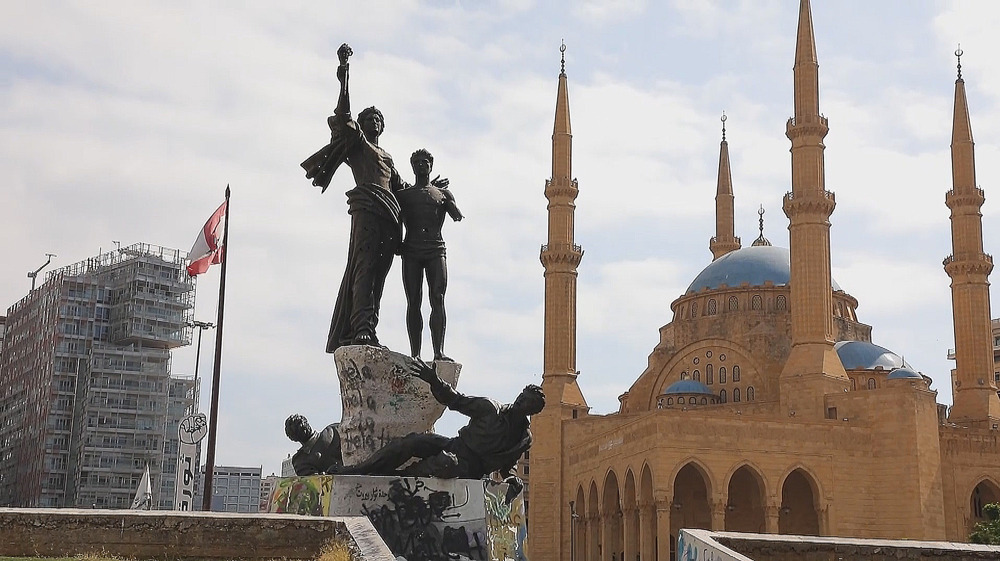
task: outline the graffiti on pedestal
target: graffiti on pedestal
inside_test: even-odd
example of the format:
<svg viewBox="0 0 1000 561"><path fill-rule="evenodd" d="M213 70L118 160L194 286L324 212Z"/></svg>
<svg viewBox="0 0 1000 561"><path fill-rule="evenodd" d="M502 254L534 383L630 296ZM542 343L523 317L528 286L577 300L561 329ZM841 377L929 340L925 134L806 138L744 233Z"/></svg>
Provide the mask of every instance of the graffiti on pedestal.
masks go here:
<svg viewBox="0 0 1000 561"><path fill-rule="evenodd" d="M415 478L392 478L354 477L354 486L336 489L330 505L333 512L349 512L358 511L367 517L394 554L410 561L441 561L464 560L483 561L490 559L481 481L464 480L442 480Z"/></svg>
<svg viewBox="0 0 1000 561"><path fill-rule="evenodd" d="M488 536L488 540L490 544L490 559L518 561L527 561L526 553L527 523L525 515L523 495L519 493L510 503L505 500L508 488L508 484L504 482L485 481L485 501Z"/></svg>
<svg viewBox="0 0 1000 561"><path fill-rule="evenodd" d="M397 477L317 475L281 479L274 490L270 511L325 516L366 516L395 556L410 561L525 561L526 521L522 496L518 495L509 503L505 500L507 483L480 480Z"/></svg>

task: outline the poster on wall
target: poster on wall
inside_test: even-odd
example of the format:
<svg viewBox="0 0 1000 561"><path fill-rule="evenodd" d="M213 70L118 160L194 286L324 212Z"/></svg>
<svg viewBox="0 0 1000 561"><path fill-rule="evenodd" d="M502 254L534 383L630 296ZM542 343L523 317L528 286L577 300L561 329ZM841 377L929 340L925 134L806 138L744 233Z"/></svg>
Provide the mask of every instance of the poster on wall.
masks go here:
<svg viewBox="0 0 1000 561"><path fill-rule="evenodd" d="M175 510L188 511L193 510L194 488L198 465L198 443L206 436L208 428L207 418L202 412L184 417L178 425L179 448L175 482Z"/></svg>

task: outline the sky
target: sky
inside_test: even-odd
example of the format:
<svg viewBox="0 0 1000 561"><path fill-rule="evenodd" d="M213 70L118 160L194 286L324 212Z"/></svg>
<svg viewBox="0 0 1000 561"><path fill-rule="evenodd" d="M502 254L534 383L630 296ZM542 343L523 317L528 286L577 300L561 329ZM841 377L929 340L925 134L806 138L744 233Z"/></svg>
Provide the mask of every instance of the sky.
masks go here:
<svg viewBox="0 0 1000 561"><path fill-rule="evenodd" d="M547 240L544 183L551 173L551 140L561 41L565 41L573 137L573 174L579 181L575 241L584 247L578 287L578 363L581 387L595 415L615 412L619 397L644 370L661 326L671 319L670 305L710 261L722 111L726 111L738 234L747 244L757 237L757 208L764 206L765 236L777 246L789 244L780 198L790 189L790 159L784 125L792 110L792 68L798 3L792 0L385 1L336 2L8 2L0 22L0 161L1 309L27 295L31 272L56 253L50 270L138 241L187 251L205 221L232 186L229 262L216 465L258 465L271 474L296 447L282 433L285 416L301 412L318 428L341 419L340 395L332 357L324 353L326 333L346 259L350 222L343 193L354 186L348 169L341 169L324 195L305 178L299 163L329 141L326 120L337 102L336 49L350 43L352 106L378 105L386 117L380 145L393 155L404 178L412 177L407 156L422 147L435 154L435 173L447 177L465 221L445 224L449 269L447 354L464 365L459 390L507 402L526 384L541 381L544 285L538 247ZM833 276L859 302L858 319L873 326L873 342L893 350L933 380L939 402L951 404L949 348L954 347L949 282L940 262L952 251L944 194L951 186L949 149L958 43L976 143L977 179L988 199L982 210L986 252L997 251L1000 226L1000 6L992 0L813 0L813 13L820 67L821 109L831 124L826 141L826 187L838 197L831 230ZM399 262L389 273L378 337L391 349L407 352ZM196 319L216 321L219 266L198 278ZM194 345L174 352L173 373L191 376L196 360ZM203 339L201 374L211 372L215 330ZM452 436L464 419L447 412L436 429ZM995 290L992 316L1000 316Z"/></svg>

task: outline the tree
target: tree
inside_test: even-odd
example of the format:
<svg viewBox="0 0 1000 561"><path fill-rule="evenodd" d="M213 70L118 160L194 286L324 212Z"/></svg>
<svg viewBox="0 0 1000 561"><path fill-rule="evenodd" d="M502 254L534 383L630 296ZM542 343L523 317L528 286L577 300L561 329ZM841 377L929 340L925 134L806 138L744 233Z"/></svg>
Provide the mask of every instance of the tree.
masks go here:
<svg viewBox="0 0 1000 561"><path fill-rule="evenodd" d="M1000 545L1000 503L991 503L983 506L983 514L986 519L976 524L969 536L969 539L972 543L994 545Z"/></svg>

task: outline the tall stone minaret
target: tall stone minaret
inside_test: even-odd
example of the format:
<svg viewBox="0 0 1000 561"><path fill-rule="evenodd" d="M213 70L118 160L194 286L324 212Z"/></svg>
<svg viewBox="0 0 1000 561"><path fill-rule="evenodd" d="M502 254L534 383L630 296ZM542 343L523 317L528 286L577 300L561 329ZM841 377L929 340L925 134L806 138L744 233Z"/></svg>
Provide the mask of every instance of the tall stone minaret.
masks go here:
<svg viewBox="0 0 1000 561"><path fill-rule="evenodd" d="M955 93L951 150L952 162L953 188L946 193L946 204L951 211L952 255L944 259L944 267L951 280L956 366L952 374L954 404L948 417L953 422L984 424L1000 421L1000 401L994 381L994 369L990 315L989 275L993 268L992 257L983 251L982 216L980 210L985 200L983 190L976 186L974 145L964 83L961 73L960 57L962 53L961 48L954 53L959 59Z"/></svg>
<svg viewBox="0 0 1000 561"><path fill-rule="evenodd" d="M734 199L728 145L726 134L725 123L727 118L724 112L721 118L722 123L722 139L720 147L719 167L717 183L716 208L716 234L710 241L710 248L714 260L722 256L741 247L741 239L735 236L734 215Z"/></svg>
<svg viewBox="0 0 1000 561"><path fill-rule="evenodd" d="M559 75L552 144L552 176L545 184L545 195L548 200L548 243L542 246L540 256L545 279L544 358L542 384L546 397L546 408L532 418L533 443L530 452L531 473L529 515L529 558L569 561L571 530L569 505L561 499L566 493L564 489L563 421L587 413L588 407L577 382L576 357L576 303L577 269L583 255L582 249L574 243L574 215L578 186L572 175L572 145L567 78L565 71L565 45L561 45L561 71Z"/></svg>
<svg viewBox="0 0 1000 561"><path fill-rule="evenodd" d="M794 70L794 117L787 122L786 135L791 141L791 173L792 191L784 196L783 209L789 219L790 247L790 276L792 349L781 374L780 385L781 404L790 415L809 418L822 418L825 414L823 394L841 392L849 386L849 379L834 348L833 307L830 244L830 218L836 205L834 194L825 190L824 139L829 130L827 119L820 114L818 64L809 0L800 0Z"/></svg>

